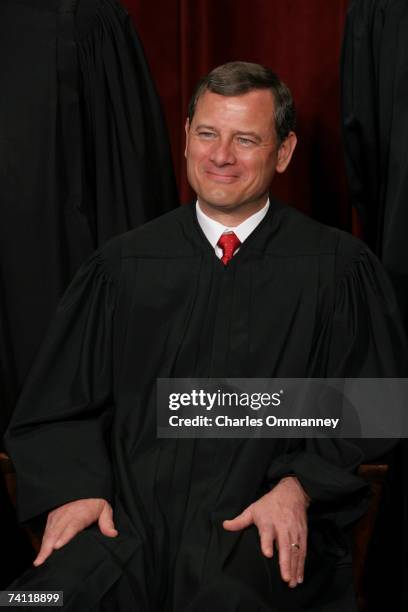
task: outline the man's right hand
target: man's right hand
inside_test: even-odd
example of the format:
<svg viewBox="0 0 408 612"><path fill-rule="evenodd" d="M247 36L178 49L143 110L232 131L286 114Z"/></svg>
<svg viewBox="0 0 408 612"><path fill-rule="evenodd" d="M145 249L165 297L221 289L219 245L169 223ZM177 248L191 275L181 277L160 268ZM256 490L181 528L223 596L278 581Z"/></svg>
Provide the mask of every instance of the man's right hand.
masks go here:
<svg viewBox="0 0 408 612"><path fill-rule="evenodd" d="M50 512L48 516L40 550L33 564L37 566L41 565L52 553L55 549L59 549L69 542L75 535L97 521L101 533L109 537L114 537L118 535L118 531L115 528L113 520L113 513L111 505L104 499L95 498L77 500L63 505Z"/></svg>

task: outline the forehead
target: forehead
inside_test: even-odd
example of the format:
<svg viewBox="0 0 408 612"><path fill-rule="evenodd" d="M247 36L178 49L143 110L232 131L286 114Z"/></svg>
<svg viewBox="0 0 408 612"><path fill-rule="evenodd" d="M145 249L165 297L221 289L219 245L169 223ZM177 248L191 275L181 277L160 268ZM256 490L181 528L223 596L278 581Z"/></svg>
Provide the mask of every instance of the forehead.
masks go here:
<svg viewBox="0 0 408 612"><path fill-rule="evenodd" d="M230 129L236 131L258 131L260 134L274 132L275 118L274 96L271 90L255 90L236 96L225 96L211 92L207 90L197 100L195 112L192 122L192 127L202 124L219 129Z"/></svg>

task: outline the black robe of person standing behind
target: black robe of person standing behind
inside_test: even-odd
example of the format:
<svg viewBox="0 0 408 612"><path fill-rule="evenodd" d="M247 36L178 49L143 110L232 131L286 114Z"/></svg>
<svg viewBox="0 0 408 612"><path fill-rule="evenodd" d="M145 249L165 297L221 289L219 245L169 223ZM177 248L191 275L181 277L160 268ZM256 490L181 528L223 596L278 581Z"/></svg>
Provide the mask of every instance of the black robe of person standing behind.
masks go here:
<svg viewBox="0 0 408 612"><path fill-rule="evenodd" d="M408 332L408 157L407 153L408 131L408 3L404 0L352 0L347 17L343 46L342 73L343 127L347 170L352 204L357 208L362 222L364 238L383 263L393 284L405 326ZM408 445L405 439L395 450L389 459L390 465L376 526L372 539L366 571L368 604L370 612L382 611L387 608L400 612L406 612L408 607ZM392 589L383 589L384 584L394 585ZM392 559L392 563L384 563L384 559Z"/></svg>
<svg viewBox="0 0 408 612"><path fill-rule="evenodd" d="M22 384L60 297L76 271L95 249L113 236L137 226L177 206L178 201L166 126L140 42L127 12L116 0L0 0L0 341L0 435L4 430Z"/></svg>
<svg viewBox="0 0 408 612"><path fill-rule="evenodd" d="M176 206L178 201L166 128L158 99L138 37L125 10L114 0L0 0L0 440L24 380L62 293L81 263L108 238L141 224ZM18 568L33 555L29 547L17 544L22 537L15 529L4 484L0 481L0 540L5 562L0 579L3 588L13 574L13 564Z"/></svg>
<svg viewBox="0 0 408 612"><path fill-rule="evenodd" d="M407 85L408 67L408 3L404 0L352 0L347 16L344 38L341 69L342 85L342 116L346 165L352 203L358 211L362 222L364 239L384 265L393 283L406 329L408 329L408 252L406 239L408 224L408 167L407 144L408 136L408 89Z"/></svg>
<svg viewBox="0 0 408 612"><path fill-rule="evenodd" d="M192 612L244 612L356 611L347 528L366 510L367 485L354 473L366 456L357 441L322 439L161 439L156 436L155 380L164 377L397 377L406 372L406 352L391 287L378 261L361 242L340 231L324 226L273 200L266 216L225 267L200 229L193 205L181 208L109 242L83 266L64 295L18 404L5 442L17 469L20 519L25 522L73 499L99 497L112 501L118 538L103 537L94 526L82 532L39 567L28 570L10 589L64 589L65 610L120 610ZM233 518L286 474L295 474L310 497L308 550L304 583L292 590L281 580L276 553L271 560L262 556L256 527L233 533L223 530L222 519Z"/></svg>

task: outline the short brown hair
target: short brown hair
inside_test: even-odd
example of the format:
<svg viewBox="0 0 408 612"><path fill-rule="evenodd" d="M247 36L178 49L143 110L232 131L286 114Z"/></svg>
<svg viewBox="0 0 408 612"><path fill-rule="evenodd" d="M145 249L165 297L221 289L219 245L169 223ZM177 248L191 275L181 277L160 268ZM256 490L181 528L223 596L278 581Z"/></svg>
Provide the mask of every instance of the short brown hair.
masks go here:
<svg viewBox="0 0 408 612"><path fill-rule="evenodd" d="M259 64L239 61L226 63L214 69L200 80L189 103L188 110L188 119L191 124L199 97L207 90L220 95L229 96L235 96L247 93L253 90L262 89L271 89L275 102L275 129L280 142L284 141L291 131L295 129L296 113L292 96L288 87L281 81L277 75L268 68Z"/></svg>

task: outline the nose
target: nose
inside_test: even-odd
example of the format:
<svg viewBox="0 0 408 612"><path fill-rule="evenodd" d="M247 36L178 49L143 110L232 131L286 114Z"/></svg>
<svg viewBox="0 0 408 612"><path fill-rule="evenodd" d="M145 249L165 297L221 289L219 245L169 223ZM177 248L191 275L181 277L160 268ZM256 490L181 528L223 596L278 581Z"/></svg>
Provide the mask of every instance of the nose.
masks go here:
<svg viewBox="0 0 408 612"><path fill-rule="evenodd" d="M219 166L230 165L235 163L235 157L233 149L233 143L226 139L224 140L220 138L215 142L213 144L210 155L210 159L215 165Z"/></svg>

